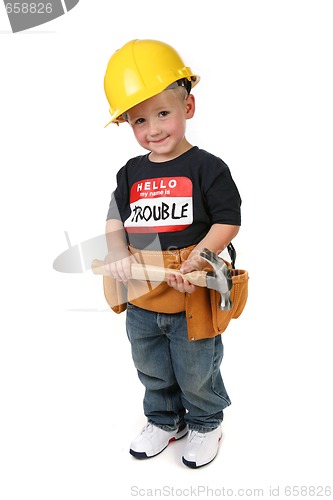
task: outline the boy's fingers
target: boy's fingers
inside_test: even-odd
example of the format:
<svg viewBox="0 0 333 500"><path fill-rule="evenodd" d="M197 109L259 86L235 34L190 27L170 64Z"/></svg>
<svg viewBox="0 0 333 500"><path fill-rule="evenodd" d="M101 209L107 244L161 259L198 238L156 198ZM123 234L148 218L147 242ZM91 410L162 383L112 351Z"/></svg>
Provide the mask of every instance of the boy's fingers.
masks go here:
<svg viewBox="0 0 333 500"><path fill-rule="evenodd" d="M133 262L136 262L133 256L128 257L114 262L106 263L105 266L110 275L116 280L125 282L131 279L131 266Z"/></svg>
<svg viewBox="0 0 333 500"><path fill-rule="evenodd" d="M185 292L190 294L195 292L196 288L195 286L190 283L186 280L184 280L184 290Z"/></svg>
<svg viewBox="0 0 333 500"><path fill-rule="evenodd" d="M196 289L196 287L190 283L189 282L188 280L184 280L181 276L170 275L168 278L168 285L183 293L189 293L189 294L193 293Z"/></svg>

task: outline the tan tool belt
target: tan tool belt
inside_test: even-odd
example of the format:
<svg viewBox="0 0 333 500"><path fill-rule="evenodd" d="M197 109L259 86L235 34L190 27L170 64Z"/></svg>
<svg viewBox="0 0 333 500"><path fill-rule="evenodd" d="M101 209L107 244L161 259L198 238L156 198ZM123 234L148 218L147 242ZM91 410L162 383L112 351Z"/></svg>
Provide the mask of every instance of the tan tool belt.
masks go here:
<svg viewBox="0 0 333 500"><path fill-rule="evenodd" d="M231 311L221 311L219 307L220 299L220 293L205 287L198 287L193 294L182 293L172 288L165 282L157 284L149 281L130 280L127 287L123 284L109 276L103 276L104 292L106 300L114 312L119 313L125 310L128 302L147 310L164 313L175 313L186 311L189 340L196 340L213 337L224 332L232 318L239 317L245 306L248 294L248 272L244 270L231 269L231 265L227 262L232 276L233 285L230 296L233 305ZM182 264L188 257L195 245L183 249L166 251L139 250L130 246L129 249L139 264L154 265L167 268L179 270Z"/></svg>

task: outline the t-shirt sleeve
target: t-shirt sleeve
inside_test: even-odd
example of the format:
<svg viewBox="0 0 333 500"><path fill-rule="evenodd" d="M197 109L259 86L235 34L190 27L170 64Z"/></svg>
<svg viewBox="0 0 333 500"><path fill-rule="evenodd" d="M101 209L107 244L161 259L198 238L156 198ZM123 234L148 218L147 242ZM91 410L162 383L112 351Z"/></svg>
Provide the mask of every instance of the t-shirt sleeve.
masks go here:
<svg viewBox="0 0 333 500"><path fill-rule="evenodd" d="M111 198L108 211L107 214L107 220L114 219L121 220L121 218L116 200L115 193L114 191L111 195Z"/></svg>
<svg viewBox="0 0 333 500"><path fill-rule="evenodd" d="M117 174L117 185L116 189L112 192L109 206L107 214L107 220L114 219L124 221L129 214L125 214L129 209L129 203L128 198L129 194L129 190L127 185L125 168L123 167Z"/></svg>
<svg viewBox="0 0 333 500"><path fill-rule="evenodd" d="M214 176L209 179L209 183L205 191L206 205L211 217L211 223L214 224L218 223L223 224L227 224L239 226L241 225L241 198L237 187L233 179L229 167L223 163Z"/></svg>

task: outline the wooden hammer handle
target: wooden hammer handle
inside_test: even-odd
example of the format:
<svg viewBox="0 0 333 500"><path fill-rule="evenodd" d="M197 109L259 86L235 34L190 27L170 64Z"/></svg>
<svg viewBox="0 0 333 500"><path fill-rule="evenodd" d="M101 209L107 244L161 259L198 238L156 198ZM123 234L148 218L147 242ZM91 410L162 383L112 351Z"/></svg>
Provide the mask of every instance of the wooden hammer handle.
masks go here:
<svg viewBox="0 0 333 500"><path fill-rule="evenodd" d="M132 279L139 280L143 280L155 282L162 282L166 281L170 275L179 275L184 279L188 280L191 284L202 287L206 287L206 272L202 271L193 271L189 273L183 274L179 271L175 269L165 268L159 266L147 265L142 265L138 263L133 263L131 266L131 271ZM91 266L93 273L99 275L108 275L104 265L104 261L95 259L92 263Z"/></svg>

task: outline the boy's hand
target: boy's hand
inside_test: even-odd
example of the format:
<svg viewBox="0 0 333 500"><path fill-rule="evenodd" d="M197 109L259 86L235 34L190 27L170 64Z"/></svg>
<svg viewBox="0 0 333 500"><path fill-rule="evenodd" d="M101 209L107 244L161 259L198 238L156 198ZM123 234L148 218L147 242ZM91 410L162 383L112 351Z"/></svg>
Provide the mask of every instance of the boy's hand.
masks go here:
<svg viewBox="0 0 333 500"><path fill-rule="evenodd" d="M169 286L183 293L187 293L190 294L195 292L196 288L196 286L189 283L189 281L185 279L185 280L179 275L169 275L168 278L167 282Z"/></svg>
<svg viewBox="0 0 333 500"><path fill-rule="evenodd" d="M183 293L187 293L191 294L196 291L196 286L191 284L188 280L184 279L179 275L170 275L167 282L169 286ZM183 274L196 270L200 267L200 263L198 262L196 258L188 258L182 265L179 271Z"/></svg>
<svg viewBox="0 0 333 500"><path fill-rule="evenodd" d="M200 257L200 250L197 246L191 253L186 261L184 261L180 269L180 273L185 274L194 271L199 271L208 270L206 261ZM197 287L193 285L187 280L178 275L170 275L167 282L170 286L183 293L188 293L190 294L195 292Z"/></svg>
<svg viewBox="0 0 333 500"><path fill-rule="evenodd" d="M130 254L125 257L115 261L113 256L109 253L104 260L104 264L106 269L113 278L119 281L123 282L127 282L131 277L131 265L136 262L134 256Z"/></svg>

